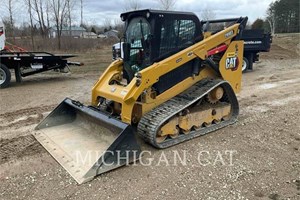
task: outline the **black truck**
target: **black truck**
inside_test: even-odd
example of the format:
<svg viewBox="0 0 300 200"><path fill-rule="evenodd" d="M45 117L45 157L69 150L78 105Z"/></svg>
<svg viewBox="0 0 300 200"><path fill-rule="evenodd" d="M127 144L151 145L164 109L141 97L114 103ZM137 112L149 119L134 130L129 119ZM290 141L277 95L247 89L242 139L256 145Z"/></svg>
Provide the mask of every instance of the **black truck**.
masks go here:
<svg viewBox="0 0 300 200"><path fill-rule="evenodd" d="M245 72L248 70L252 70L253 68L253 63L254 63L259 60L259 53L262 52L269 52L270 50L271 45L272 41L272 37L270 33L264 33L264 29L244 29L240 39L245 41L244 46L244 55L243 62L242 71ZM235 18L231 19L231 18L227 19L219 19L215 20L201 21L201 23L203 27L204 32L208 31L212 33L213 34L222 30L228 26L236 20Z"/></svg>
<svg viewBox="0 0 300 200"><path fill-rule="evenodd" d="M242 39L244 40L244 60L242 69L244 73L248 70L252 70L253 68L253 63L260 60L259 59L259 53L262 52L269 52L270 50L271 45L272 41L272 35L268 33L264 33L264 29L251 29L247 30L244 30L242 35Z"/></svg>

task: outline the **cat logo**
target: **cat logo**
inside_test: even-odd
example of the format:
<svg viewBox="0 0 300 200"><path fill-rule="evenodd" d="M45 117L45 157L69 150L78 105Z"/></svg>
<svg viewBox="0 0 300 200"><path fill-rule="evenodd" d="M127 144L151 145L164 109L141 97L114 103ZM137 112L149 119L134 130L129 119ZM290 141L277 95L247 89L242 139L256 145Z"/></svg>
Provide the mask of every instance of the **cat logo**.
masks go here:
<svg viewBox="0 0 300 200"><path fill-rule="evenodd" d="M230 52L232 53L227 53L227 57L225 63L226 61L225 66L225 67L228 71L230 68L233 72L234 71L238 69L239 62L237 54L234 52Z"/></svg>

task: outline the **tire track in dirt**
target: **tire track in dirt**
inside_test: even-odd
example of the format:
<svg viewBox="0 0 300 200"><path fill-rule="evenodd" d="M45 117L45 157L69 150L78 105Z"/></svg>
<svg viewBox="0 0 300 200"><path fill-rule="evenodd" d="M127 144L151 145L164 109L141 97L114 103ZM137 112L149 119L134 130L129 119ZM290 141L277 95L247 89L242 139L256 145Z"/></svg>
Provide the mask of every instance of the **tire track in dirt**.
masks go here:
<svg viewBox="0 0 300 200"><path fill-rule="evenodd" d="M7 162L17 159L23 158L24 157L33 155L41 153L46 151L43 148L32 135L29 135L25 136L21 136L17 138L9 139L1 139L0 142L0 165Z"/></svg>
<svg viewBox="0 0 300 200"><path fill-rule="evenodd" d="M17 110L17 111L0 114L0 130L4 131L1 133L5 135L5 132L14 132L18 131L26 134L24 135L17 135L11 134L11 137L3 139L4 138L0 139L0 165L4 163L8 162L28 156L30 156L41 153L46 151L42 147L27 129L32 129L31 125L32 126L40 122L43 118L46 112L53 110L56 105L51 105L47 106L42 106Z"/></svg>
<svg viewBox="0 0 300 200"><path fill-rule="evenodd" d="M0 129L11 128L19 128L30 125L35 124L41 121L43 117L43 113L53 110L56 105L51 105L49 106L43 106L18 110L13 112L9 112L2 114L0 114Z"/></svg>

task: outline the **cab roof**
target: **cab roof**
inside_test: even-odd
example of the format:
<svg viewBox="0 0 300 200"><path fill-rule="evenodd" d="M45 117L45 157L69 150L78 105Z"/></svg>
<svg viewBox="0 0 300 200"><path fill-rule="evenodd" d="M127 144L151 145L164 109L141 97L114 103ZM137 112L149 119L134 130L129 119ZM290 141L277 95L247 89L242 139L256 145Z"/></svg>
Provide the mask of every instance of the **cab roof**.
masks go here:
<svg viewBox="0 0 300 200"><path fill-rule="evenodd" d="M158 15L171 16L171 15L173 16L177 15L189 17L197 17L193 12L189 12L175 11L157 10L148 9L144 9L142 10L138 10L122 13L120 16L122 20L122 21L126 21L126 20L134 17L139 16L147 17L147 13L149 13L148 16L150 13L150 16L160 16Z"/></svg>

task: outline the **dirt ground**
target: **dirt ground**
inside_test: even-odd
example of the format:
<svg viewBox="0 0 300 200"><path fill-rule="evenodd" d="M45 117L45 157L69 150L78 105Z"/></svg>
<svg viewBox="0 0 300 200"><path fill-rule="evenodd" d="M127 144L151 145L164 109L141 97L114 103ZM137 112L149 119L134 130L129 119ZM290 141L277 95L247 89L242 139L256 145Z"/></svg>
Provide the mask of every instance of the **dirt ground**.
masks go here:
<svg viewBox="0 0 300 200"><path fill-rule="evenodd" d="M262 54L260 62L254 65L254 71L243 74L243 90L238 96L240 104L240 112L239 121L233 125L212 133L164 150L157 150L143 143L142 148L151 152L142 158L143 163L152 158L154 162L149 166L144 166L140 163L120 168L111 172L101 175L86 184L78 185L70 176L43 148L32 136L33 130L37 123L59 104L66 96L88 104L91 97L91 88L111 58L107 48L106 55L102 53L84 54L78 57L79 61L86 62L86 66L74 69L73 74L65 74L47 73L25 78L22 84L11 83L11 87L0 91L0 199L263 199L300 199L300 84L300 62L299 51L300 35L280 35L274 39L271 52ZM187 163L167 166L167 162L160 162L163 154L171 161L175 150L182 154L186 153ZM202 151L206 152L200 156L205 163L199 164L199 153ZM233 152L231 161L228 156L227 151Z"/></svg>

